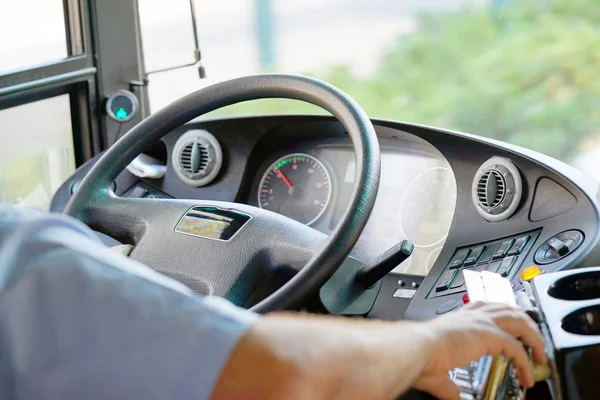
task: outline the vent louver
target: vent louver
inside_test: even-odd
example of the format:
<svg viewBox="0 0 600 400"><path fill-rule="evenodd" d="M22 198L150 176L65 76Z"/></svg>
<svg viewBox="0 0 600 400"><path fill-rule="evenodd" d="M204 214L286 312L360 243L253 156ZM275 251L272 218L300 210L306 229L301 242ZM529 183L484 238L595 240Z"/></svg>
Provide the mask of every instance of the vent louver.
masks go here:
<svg viewBox="0 0 600 400"><path fill-rule="evenodd" d="M481 176L477 185L477 196L479 201L484 207L491 208L496 208L501 204L505 196L506 184L504 179L498 171L494 170L488 170Z"/></svg>
<svg viewBox="0 0 600 400"><path fill-rule="evenodd" d="M194 174L201 172L206 169L209 164L209 150L205 144L198 142L193 142L186 145L183 149L180 155L180 160L181 166L187 173Z"/></svg>
<svg viewBox="0 0 600 400"><path fill-rule="evenodd" d="M212 181L218 174L222 164L222 151L218 141L213 135L206 131L200 130L191 130L182 135L177 141L173 149L171 160L171 164L176 174L181 181L190 186L197 187L206 185Z"/></svg>
<svg viewBox="0 0 600 400"><path fill-rule="evenodd" d="M520 202L522 194L522 182L520 174L514 163L510 159L499 157L493 157L481 165L474 177L472 187L472 194L473 202L479 214L485 219L491 222L499 222L508 219L516 210Z"/></svg>

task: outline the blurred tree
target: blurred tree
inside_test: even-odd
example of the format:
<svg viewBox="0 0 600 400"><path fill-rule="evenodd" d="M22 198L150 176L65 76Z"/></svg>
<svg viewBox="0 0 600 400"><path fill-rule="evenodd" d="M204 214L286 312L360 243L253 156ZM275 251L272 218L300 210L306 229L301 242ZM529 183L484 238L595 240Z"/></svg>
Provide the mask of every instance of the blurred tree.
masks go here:
<svg viewBox="0 0 600 400"><path fill-rule="evenodd" d="M424 14L419 16L419 29L411 34L401 36L380 61L378 69L372 76L362 79L353 75L348 66L339 66L317 76L341 88L355 98L372 117L400 119L478 134L517 144L569 161L579 146L587 145L590 138L600 135L600 8L595 0L520 0L511 2L502 9L502 25L491 20L488 8L465 8L455 12ZM224 110L219 114L299 112L311 112L316 108L300 104L274 100L244 104Z"/></svg>

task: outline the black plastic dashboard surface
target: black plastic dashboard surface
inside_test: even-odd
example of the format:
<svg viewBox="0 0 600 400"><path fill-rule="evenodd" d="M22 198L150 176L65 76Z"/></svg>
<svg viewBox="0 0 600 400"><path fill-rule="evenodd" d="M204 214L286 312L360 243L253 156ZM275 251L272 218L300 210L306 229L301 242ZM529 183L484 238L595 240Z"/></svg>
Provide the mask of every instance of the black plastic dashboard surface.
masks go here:
<svg viewBox="0 0 600 400"><path fill-rule="evenodd" d="M405 123L373 120L383 152L382 184L373 216L374 222L367 226L353 255L367 261L406 236L403 232L407 220L416 226L415 244L427 250L398 268L398 272L427 274L406 310L405 318L426 319L436 317L435 311L450 300L460 300L462 290L437 293L434 288L458 249L472 248L478 244L500 242L530 232L535 232L510 275L517 290L519 286L519 270L534 263L535 250L554 235L567 230L576 230L582 233L584 240L577 250L563 258L543 266L544 270L550 272L562 269L596 265L600 260L597 244L599 216L597 203L598 183L563 163L529 150L475 136ZM343 207L353 157L347 136L340 124L329 116L267 116L192 122L175 130L163 138L168 159L177 139L189 129L203 129L212 133L223 147L224 159L222 170L212 183L204 187L194 188L186 185L177 178L169 161L164 178L157 180L139 179L124 171L117 181L117 194L150 193L156 197L162 197L232 201L256 205L260 181L267 168L280 157L290 153L301 152L318 157L331 172L335 195L323 215L311 226L326 233L336 224L336 210ZM471 194L473 178L482 163L494 156L509 158L517 167L523 181L523 196L515 213L507 221L492 223L484 220L476 210ZM392 297L395 276L391 275L386 284L390 289L381 292L374 306L378 318L401 318L396 309L400 300ZM83 167L58 191L51 210L61 212L68 200L73 183L81 179L89 168L89 164ZM422 173L438 174L433 184L425 180L422 187L412 183ZM417 212L401 212L405 197L410 197L413 209ZM450 219L442 221L449 213ZM436 192L431 189L445 188Z"/></svg>

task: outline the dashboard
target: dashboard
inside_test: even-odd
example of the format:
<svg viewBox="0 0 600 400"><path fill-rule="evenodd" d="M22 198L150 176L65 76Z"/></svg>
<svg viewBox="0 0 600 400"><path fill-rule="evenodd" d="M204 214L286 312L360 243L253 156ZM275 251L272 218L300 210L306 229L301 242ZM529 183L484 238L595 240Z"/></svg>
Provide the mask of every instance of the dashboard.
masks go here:
<svg viewBox="0 0 600 400"><path fill-rule="evenodd" d="M495 269L510 278L516 291L521 285L520 272L530 265L539 265L545 273L597 264L600 260L598 248L598 183L561 162L529 150L479 137L406 123L373 120L382 153L381 182L374 210L352 254L366 263L405 238L415 245L412 255L385 277L369 316L387 319L429 319L458 307L465 289L460 280L462 269ZM147 150L145 155L163 166L164 176L140 178L126 169L115 182L115 191L119 196L198 199L244 203L274 211L304 223L326 234L330 233L343 215L354 180L355 161L351 143L342 126L330 116L268 116L191 122L173 131ZM95 162L98 156L82 166L58 191L52 203L52 211L61 212L81 179Z"/></svg>
<svg viewBox="0 0 600 400"><path fill-rule="evenodd" d="M414 243L415 249L410 257L392 272L426 275L437 258L450 228L456 202L456 185L453 173L447 161L434 147L423 141L412 140L406 135L403 140L394 143L384 142L381 147L382 169L380 185L376 203L368 223L356 246L358 252L367 257L375 257L405 238ZM339 221L345 209L355 177L355 160L352 147L344 140L317 140L310 143L291 147L293 154L283 149L269 155L254 176L248 203L277 212L307 224L324 233L330 233Z"/></svg>

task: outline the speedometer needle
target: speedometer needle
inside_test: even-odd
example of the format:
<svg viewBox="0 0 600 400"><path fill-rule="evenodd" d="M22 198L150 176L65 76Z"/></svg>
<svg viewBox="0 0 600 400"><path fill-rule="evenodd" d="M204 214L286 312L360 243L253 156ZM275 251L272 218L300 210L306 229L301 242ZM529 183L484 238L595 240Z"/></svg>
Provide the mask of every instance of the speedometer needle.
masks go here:
<svg viewBox="0 0 600 400"><path fill-rule="evenodd" d="M294 186L293 185L289 179L287 177L280 169L277 170L277 175L281 178L290 189Z"/></svg>

